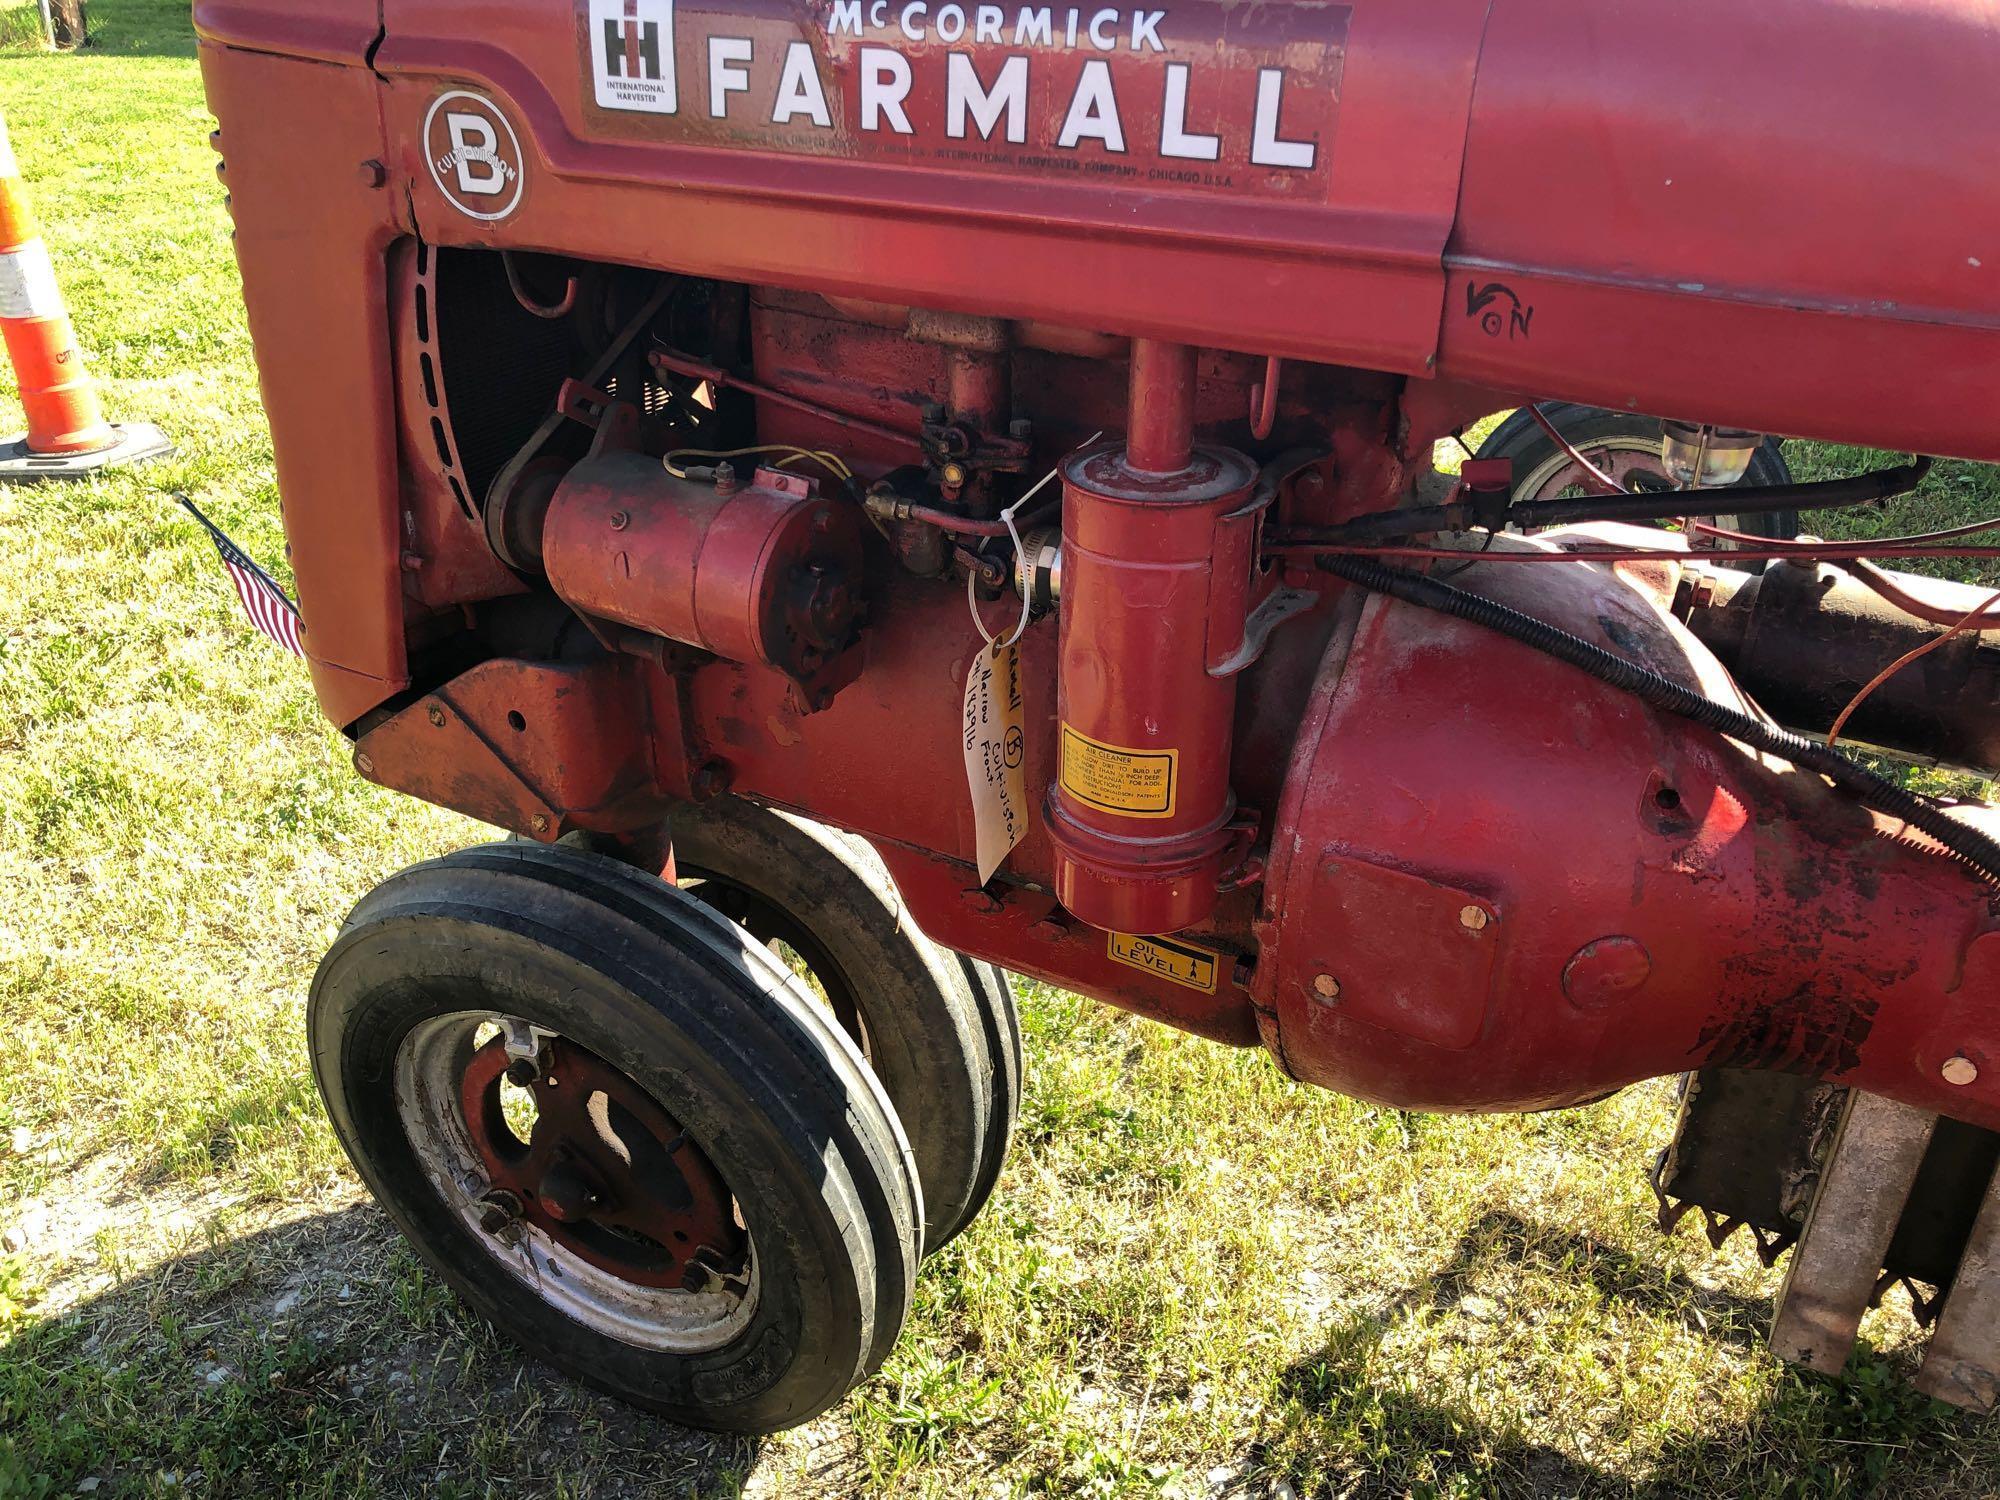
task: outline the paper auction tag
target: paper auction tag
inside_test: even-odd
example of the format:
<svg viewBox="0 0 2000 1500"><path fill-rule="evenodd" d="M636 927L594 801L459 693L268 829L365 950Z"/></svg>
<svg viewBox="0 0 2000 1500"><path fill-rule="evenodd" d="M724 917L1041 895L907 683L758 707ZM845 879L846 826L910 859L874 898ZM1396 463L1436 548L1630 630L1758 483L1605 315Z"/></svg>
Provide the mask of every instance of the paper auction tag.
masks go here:
<svg viewBox="0 0 2000 1500"><path fill-rule="evenodd" d="M1026 809L1022 696L1018 644L984 646L975 656L969 669L963 702L962 733L965 764L975 816L977 866L983 886L1026 832Z"/></svg>

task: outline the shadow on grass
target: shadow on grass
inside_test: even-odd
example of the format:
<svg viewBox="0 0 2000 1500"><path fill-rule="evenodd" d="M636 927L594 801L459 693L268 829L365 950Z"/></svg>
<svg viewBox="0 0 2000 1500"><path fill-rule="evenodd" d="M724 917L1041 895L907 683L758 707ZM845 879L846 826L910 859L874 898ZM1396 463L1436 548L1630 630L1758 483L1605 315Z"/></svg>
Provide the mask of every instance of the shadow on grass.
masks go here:
<svg viewBox="0 0 2000 1500"><path fill-rule="evenodd" d="M1442 1312L1452 1310L1468 1292L1473 1271L1499 1263L1558 1277L1587 1280L1602 1296L1652 1315L1670 1317L1706 1339L1745 1349L1761 1347L1772 1310L1769 1298L1744 1296L1704 1286L1677 1271L1667 1271L1599 1238L1537 1224L1503 1210L1487 1213L1467 1229L1439 1271L1395 1300L1403 1309L1422 1303Z"/></svg>
<svg viewBox="0 0 2000 1500"><path fill-rule="evenodd" d="M57 1317L33 1324L0 1347L0 1497L71 1493L94 1477L102 1494L173 1487L182 1493L273 1496L553 1494L605 1497L738 1494L761 1449L757 1442L694 1432L617 1402L524 1357L423 1270L382 1213L359 1204L172 1258Z"/></svg>
<svg viewBox="0 0 2000 1500"><path fill-rule="evenodd" d="M1433 1274L1389 1299L1380 1311L1338 1325L1320 1350L1288 1367L1279 1380L1276 1414L1287 1434L1275 1447L1299 1453L1332 1452L1340 1468L1368 1476L1336 1488L1343 1496L1519 1496L1524 1497L1645 1496L1993 1496L2000 1487L1981 1419L1930 1401L1910 1387L1915 1365L1906 1350L1885 1356L1863 1340L1839 1380L1786 1371L1747 1418L1668 1438L1638 1473L1593 1465L1558 1447L1488 1425L1467 1405L1428 1399L1383 1374L1392 1367L1381 1346L1406 1310L1456 1310L1480 1274L1506 1264L1565 1278L1585 1278L1611 1308L1674 1319L1706 1340L1749 1350L1761 1346L1772 1303L1708 1288L1586 1235L1532 1223L1504 1210L1476 1220Z"/></svg>

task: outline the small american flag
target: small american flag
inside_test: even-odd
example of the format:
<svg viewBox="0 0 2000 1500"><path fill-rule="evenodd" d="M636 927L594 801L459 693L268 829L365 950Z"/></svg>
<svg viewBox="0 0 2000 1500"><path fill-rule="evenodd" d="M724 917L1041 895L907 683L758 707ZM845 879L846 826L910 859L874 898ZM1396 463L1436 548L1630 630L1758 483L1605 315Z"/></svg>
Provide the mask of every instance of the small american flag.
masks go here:
<svg viewBox="0 0 2000 1500"><path fill-rule="evenodd" d="M299 611L278 584L184 495L174 497L202 525L215 545L251 623L261 633L295 655L304 657Z"/></svg>

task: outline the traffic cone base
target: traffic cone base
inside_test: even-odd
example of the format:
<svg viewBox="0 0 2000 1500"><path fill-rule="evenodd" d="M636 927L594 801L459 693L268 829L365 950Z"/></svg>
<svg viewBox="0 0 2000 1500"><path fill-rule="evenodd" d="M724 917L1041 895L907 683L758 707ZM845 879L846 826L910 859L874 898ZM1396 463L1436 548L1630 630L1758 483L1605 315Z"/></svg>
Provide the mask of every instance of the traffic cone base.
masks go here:
<svg viewBox="0 0 2000 1500"><path fill-rule="evenodd" d="M174 444L151 423L113 423L109 428L113 440L108 446L78 453L40 453L30 450L26 438L0 442L0 485L80 478L98 470L171 455L175 450Z"/></svg>
<svg viewBox="0 0 2000 1500"><path fill-rule="evenodd" d="M0 118L0 339L15 375L28 425L25 437L12 444L0 443L0 482L73 477L115 464L130 463L172 451L172 446L151 424L112 425L104 419L25 192L7 134L4 118Z"/></svg>

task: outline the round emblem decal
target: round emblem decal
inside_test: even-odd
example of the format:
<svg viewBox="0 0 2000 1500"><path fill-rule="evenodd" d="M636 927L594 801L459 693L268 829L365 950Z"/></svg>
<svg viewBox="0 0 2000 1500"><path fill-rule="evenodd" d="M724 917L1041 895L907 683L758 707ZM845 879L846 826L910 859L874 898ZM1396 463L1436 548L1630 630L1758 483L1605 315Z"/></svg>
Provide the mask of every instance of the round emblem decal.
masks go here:
<svg viewBox="0 0 2000 1500"><path fill-rule="evenodd" d="M423 134L426 157L433 180L452 205L472 218L489 221L505 218L518 206L524 185L524 157L512 126L493 100L474 92L455 90L438 95L426 114Z"/></svg>

